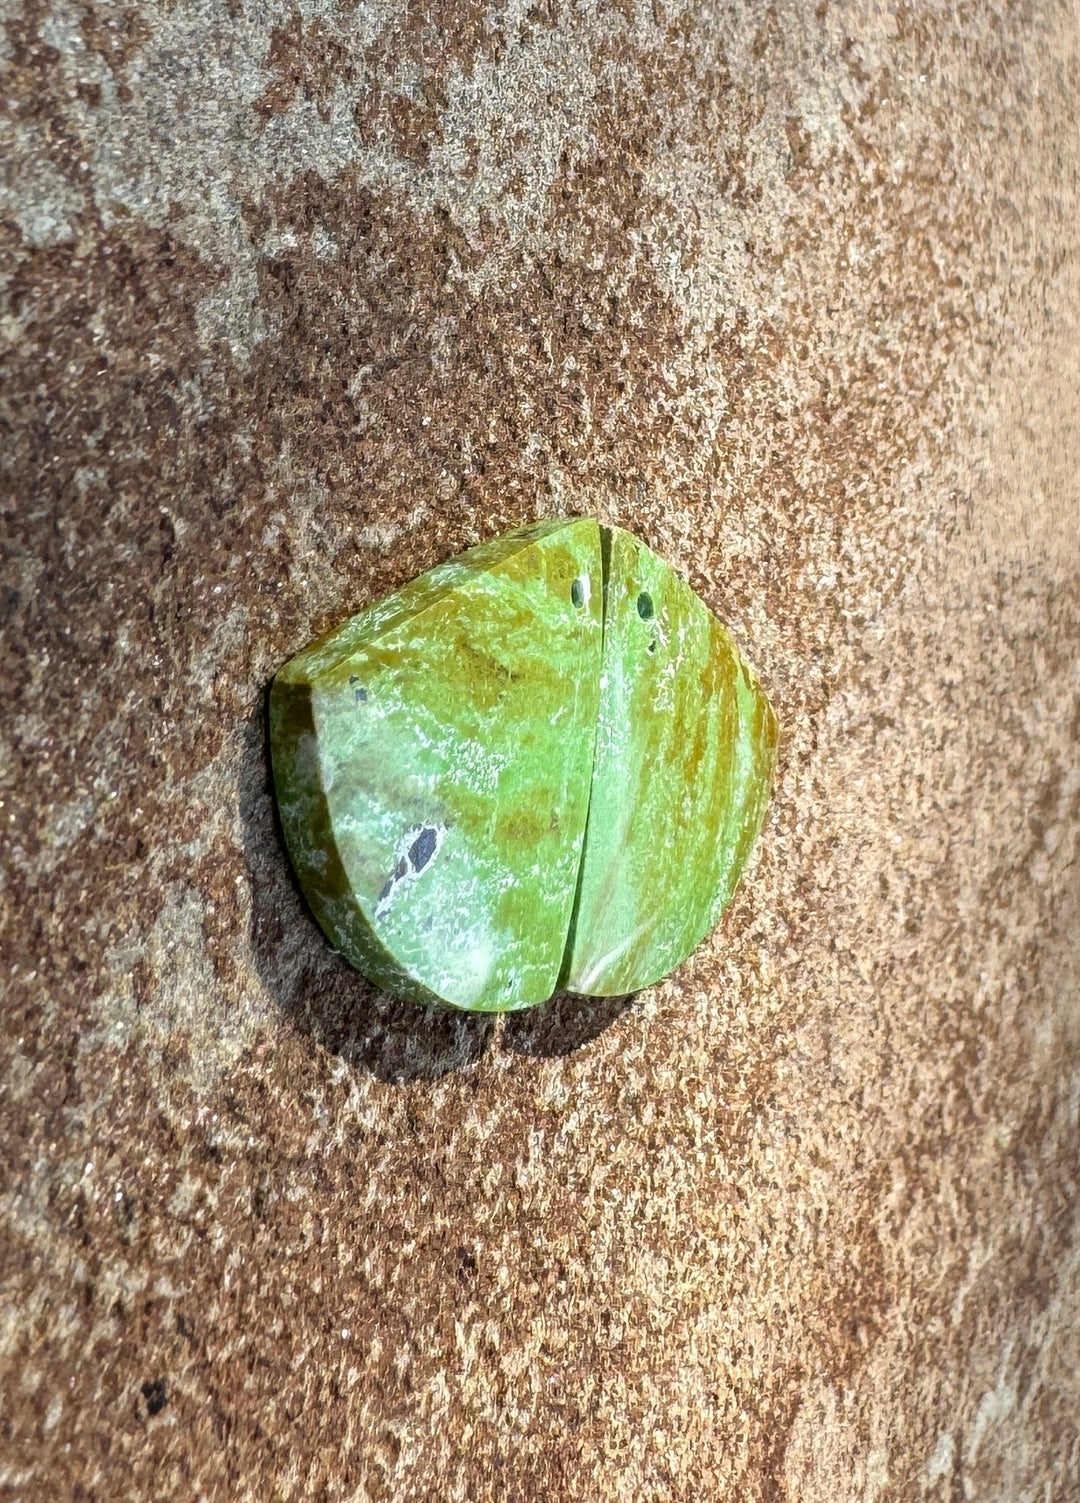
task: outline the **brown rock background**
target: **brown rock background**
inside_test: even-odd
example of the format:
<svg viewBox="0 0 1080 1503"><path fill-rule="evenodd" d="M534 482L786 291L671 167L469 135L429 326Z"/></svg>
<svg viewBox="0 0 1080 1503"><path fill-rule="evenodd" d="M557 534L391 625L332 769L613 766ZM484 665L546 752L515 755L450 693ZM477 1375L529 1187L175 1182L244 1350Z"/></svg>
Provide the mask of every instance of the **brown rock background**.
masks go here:
<svg viewBox="0 0 1080 1503"><path fill-rule="evenodd" d="M3 560L0 1494L20 1499L1066 1500L1080 1498L1080 819L1080 17L1071 3L641 3L177 0L3 0L0 448ZM643 534L730 623L770 686L784 736L777 794L755 864L723 926L672 979L620 1008L570 1001L496 1026L391 1006L334 958L295 895L272 820L262 720L266 681L309 637L451 553L517 522L558 511L595 512Z"/></svg>

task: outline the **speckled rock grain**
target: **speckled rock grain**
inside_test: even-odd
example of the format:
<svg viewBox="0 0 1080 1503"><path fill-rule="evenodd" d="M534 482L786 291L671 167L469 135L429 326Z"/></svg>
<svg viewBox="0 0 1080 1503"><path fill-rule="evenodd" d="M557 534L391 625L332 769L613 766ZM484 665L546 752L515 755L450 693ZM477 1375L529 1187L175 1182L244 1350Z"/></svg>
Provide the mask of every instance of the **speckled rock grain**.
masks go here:
<svg viewBox="0 0 1080 1503"><path fill-rule="evenodd" d="M403 0L270 6L5 0L0 48L0 504L3 634L0 1132L0 1491L21 1499L770 1500L1078 1498L1079 711L1080 707L1078 21L1070 5L836 4L415 6ZM674 977L627 1004L568 1000L498 1025L389 1006L332 955L291 885L268 790L264 690L276 669L315 635L444 558L517 523L570 510L628 526L676 566L751 652L785 729L775 796L752 869L719 930Z"/></svg>

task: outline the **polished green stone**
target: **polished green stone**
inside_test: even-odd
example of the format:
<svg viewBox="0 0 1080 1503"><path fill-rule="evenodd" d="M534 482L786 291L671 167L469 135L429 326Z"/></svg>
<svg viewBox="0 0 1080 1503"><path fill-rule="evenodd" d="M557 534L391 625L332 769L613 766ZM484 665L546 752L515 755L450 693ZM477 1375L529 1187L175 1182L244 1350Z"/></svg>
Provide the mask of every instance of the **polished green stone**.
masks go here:
<svg viewBox="0 0 1080 1503"><path fill-rule="evenodd" d="M278 673L271 694L271 738L276 790L286 841L304 892L328 937L353 964L393 994L482 1012L539 1004L560 985L597 996L629 992L658 979L679 964L713 926L734 890L764 816L776 752L776 723L767 700L724 627L668 565L631 534L584 519L563 519L520 529L434 569L305 649Z"/></svg>
<svg viewBox="0 0 1080 1503"><path fill-rule="evenodd" d="M776 722L770 705L725 628L673 569L628 531L604 529L605 605L601 689L590 807L574 928L562 980L569 989L591 995L618 995L646 986L672 971L714 926L736 886L762 822L770 790L777 740Z"/></svg>
<svg viewBox="0 0 1080 1503"><path fill-rule="evenodd" d="M277 674L270 697L271 739L277 797L288 848L305 894L323 929L346 957L388 992L483 1011L525 1007L545 1000L556 987L571 918L587 811L600 676L602 591L599 528L594 520L571 520L534 525L474 550L422 576L300 653Z"/></svg>

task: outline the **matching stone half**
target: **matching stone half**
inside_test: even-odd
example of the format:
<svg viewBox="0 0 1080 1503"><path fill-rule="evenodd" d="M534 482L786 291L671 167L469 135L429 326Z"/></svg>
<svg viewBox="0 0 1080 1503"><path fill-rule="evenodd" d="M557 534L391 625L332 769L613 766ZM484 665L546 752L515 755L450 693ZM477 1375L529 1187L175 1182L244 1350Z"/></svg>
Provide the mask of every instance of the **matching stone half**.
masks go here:
<svg viewBox="0 0 1080 1503"><path fill-rule="evenodd" d="M587 519L558 519L521 528L438 566L312 644L278 671L270 696L271 751L278 806L291 859L308 902L330 940L352 964L393 995L478 1011L501 1011L536 1006L561 986L592 995L618 995L651 984L675 968L713 927L733 892L763 820L775 761L777 730L771 707L725 629L673 570L630 533Z"/></svg>

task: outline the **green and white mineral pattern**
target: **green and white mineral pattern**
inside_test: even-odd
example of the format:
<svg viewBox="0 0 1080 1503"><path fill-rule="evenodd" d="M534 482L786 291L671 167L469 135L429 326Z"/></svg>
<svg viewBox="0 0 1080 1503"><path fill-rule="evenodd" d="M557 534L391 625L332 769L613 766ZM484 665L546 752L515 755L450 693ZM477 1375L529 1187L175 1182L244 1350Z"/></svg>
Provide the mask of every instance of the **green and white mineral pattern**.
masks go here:
<svg viewBox="0 0 1080 1503"><path fill-rule="evenodd" d="M524 1008L544 1002L559 986L592 995L618 995L649 985L674 969L711 930L732 895L764 818L776 756L777 724L767 699L724 627L670 567L629 532L569 517L523 527L435 568L305 648L277 673L270 696L271 749L278 806L291 859L308 902L330 941L351 963L392 995L486 1013Z"/></svg>

